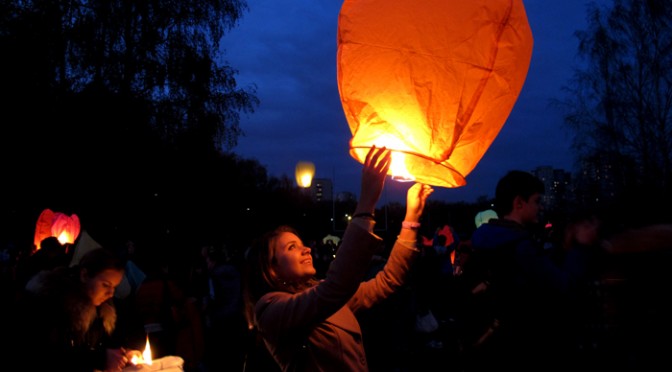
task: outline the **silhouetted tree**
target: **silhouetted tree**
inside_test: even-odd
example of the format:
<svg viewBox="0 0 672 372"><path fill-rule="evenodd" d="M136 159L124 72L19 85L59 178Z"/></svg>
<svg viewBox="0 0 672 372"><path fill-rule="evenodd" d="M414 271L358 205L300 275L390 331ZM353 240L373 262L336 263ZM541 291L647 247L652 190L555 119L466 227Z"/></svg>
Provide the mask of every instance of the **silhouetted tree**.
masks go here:
<svg viewBox="0 0 672 372"><path fill-rule="evenodd" d="M632 194L659 199L670 193L672 182L672 3L665 0L614 0L612 8L600 8L593 4L589 7L588 29L575 33L579 40L579 54L586 61L576 71L567 90L567 99L561 103L566 109L566 122L575 133L574 145L582 171L576 179L583 186L584 202L606 201Z"/></svg>
<svg viewBox="0 0 672 372"><path fill-rule="evenodd" d="M0 91L5 98L0 105L3 116L0 132L0 163L7 197L2 210L2 223L29 215L29 229L42 208L48 207L70 212L110 214L110 208L145 215L149 211L162 212L156 203L183 198L177 205L185 205L190 195L180 192L171 182L189 182L196 166L217 163L222 151L233 147L242 131L239 125L240 113L252 113L258 103L254 86L243 89L237 86L234 68L224 64L219 43L226 31L234 27L248 6L245 0L209 0L197 2L165 1L47 1L43 0L13 1L1 0L0 5L0 48L4 51L0 63ZM219 186L225 181L220 177L214 185Z"/></svg>
<svg viewBox="0 0 672 372"><path fill-rule="evenodd" d="M236 70L221 63L219 43L225 32L235 25L247 7L245 0L215 0L196 2L133 2L117 0L81 1L65 2L39 1L11 2L5 15L2 45L6 56L2 72L9 83L4 89L20 93L20 97L42 109L49 99L68 101L68 94L85 93L104 102L110 95L123 97L126 101L119 103L140 105L130 111L141 116L163 140L170 142L187 139L212 148L233 147L241 133L239 126L239 113L252 111L257 102L252 89L238 89L235 79ZM42 129L42 123L31 123L33 127ZM125 106L110 106L116 109L127 110ZM45 101L35 100L45 94Z"/></svg>

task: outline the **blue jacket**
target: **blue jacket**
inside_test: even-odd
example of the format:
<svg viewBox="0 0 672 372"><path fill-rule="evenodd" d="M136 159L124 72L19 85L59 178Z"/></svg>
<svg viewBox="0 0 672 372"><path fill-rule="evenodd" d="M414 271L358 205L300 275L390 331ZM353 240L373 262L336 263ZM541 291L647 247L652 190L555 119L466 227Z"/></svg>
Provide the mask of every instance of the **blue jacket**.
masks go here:
<svg viewBox="0 0 672 372"><path fill-rule="evenodd" d="M531 292L542 291L547 294L567 295L584 278L586 254L580 249L571 250L566 257L563 267L556 264L544 249L542 243L527 229L515 222L502 219L496 219L482 225L472 234L472 248L475 254L482 256L491 269L496 271L492 274L506 277L519 291Z"/></svg>
<svg viewBox="0 0 672 372"><path fill-rule="evenodd" d="M560 332L566 315L564 311L572 304L573 297L585 282L587 253L584 249L573 249L568 252L562 265L558 265L544 248L542 242L528 229L513 221L502 219L498 219L482 225L471 235L472 246L475 265L480 266L484 280L490 282L489 287L493 317L498 318L501 327L505 327L506 337L511 346L516 345L520 347L530 346L539 347L547 340Z"/></svg>

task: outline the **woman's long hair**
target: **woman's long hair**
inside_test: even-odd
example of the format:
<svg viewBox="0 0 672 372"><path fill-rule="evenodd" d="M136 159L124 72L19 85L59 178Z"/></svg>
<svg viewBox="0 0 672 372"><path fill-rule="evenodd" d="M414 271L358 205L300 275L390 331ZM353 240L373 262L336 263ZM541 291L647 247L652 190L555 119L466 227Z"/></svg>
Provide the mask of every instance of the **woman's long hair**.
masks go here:
<svg viewBox="0 0 672 372"><path fill-rule="evenodd" d="M271 270L271 266L277 262L274 252L274 248L278 237L283 233L289 232L298 236L298 232L292 227L286 225L282 225L266 233L254 241L245 254L245 263L243 273L243 287L244 309L246 320L250 329L254 328L254 307L257 301L265 294L274 291L282 291L292 293L296 293L311 287L317 283L313 277L305 282L297 283L283 281L272 274Z"/></svg>

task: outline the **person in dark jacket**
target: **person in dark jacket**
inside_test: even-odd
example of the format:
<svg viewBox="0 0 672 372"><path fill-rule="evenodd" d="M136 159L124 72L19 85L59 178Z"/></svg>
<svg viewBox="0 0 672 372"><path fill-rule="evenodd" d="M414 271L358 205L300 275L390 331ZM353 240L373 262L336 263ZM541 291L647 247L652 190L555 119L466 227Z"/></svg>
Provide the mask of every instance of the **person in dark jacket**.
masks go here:
<svg viewBox="0 0 672 372"><path fill-rule="evenodd" d="M561 365L562 357L555 346L563 314L557 311L570 297L584 278L580 272L572 270L586 266L578 262L585 259L580 250L571 250L564 259L564 265L558 265L544 248L540 235L539 214L543 211L542 198L544 186L540 179L528 172L513 170L500 179L496 187L495 206L499 218L491 220L474 231L471 238L474 265L480 267L483 280L472 289L473 295L487 298L482 303L488 310L491 321L476 341L474 347L473 370L550 370Z"/></svg>

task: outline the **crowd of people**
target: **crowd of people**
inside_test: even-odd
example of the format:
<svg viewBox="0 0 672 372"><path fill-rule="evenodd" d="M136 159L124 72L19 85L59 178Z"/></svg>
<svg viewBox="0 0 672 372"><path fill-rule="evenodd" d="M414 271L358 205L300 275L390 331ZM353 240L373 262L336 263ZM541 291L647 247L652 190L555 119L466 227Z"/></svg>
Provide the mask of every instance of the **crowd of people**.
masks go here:
<svg viewBox="0 0 672 372"><path fill-rule="evenodd" d="M374 233L376 205L384 187L391 160L390 150L372 147L363 165L360 196L353 218L342 236L304 243L295 227L282 225L252 240L241 256L225 245L202 244L197 262L183 261L189 275L176 275L175 263L159 255L145 256L131 238L111 247L99 244L85 229L76 243L68 247L53 237L43 240L40 250L19 258L3 255L2 294L10 305L2 307L2 333L9 343L6 357L26 364L26 370L113 371L131 367L149 341L154 357L180 356L184 370L196 372L225 371L465 371L529 370L562 371L577 368L644 370L662 363L671 343L665 318L671 309L665 293L672 280L665 274L672 249L672 226L662 225L607 231L603 214L579 208L549 224L542 220L544 184L530 173L516 170L506 173L497 184L494 209L477 213L473 233L462 236L447 226L439 226L430 240L419 234L426 201L434 190L428 185L413 182L408 188L405 217L394 242L386 242Z"/></svg>

